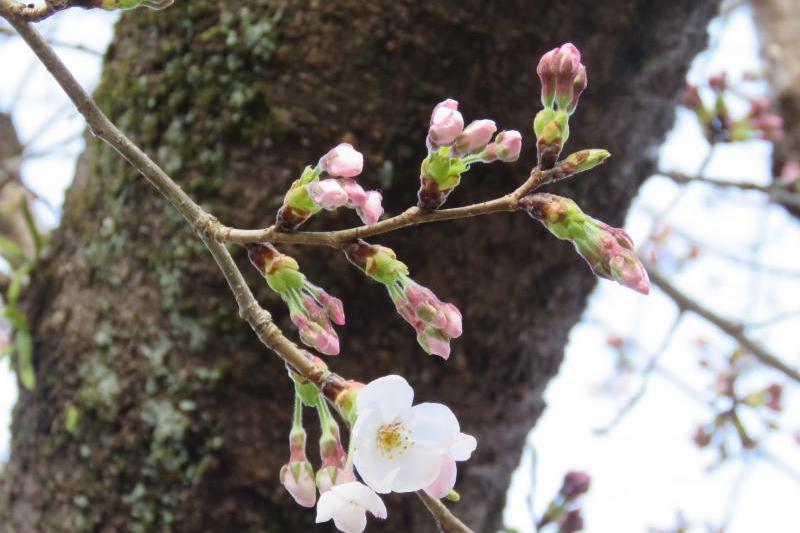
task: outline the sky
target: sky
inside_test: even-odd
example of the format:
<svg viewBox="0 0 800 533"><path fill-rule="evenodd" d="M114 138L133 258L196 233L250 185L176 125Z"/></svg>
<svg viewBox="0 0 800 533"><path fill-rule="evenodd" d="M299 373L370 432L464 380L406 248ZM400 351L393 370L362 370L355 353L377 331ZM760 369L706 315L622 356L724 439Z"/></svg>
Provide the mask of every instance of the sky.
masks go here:
<svg viewBox="0 0 800 533"><path fill-rule="evenodd" d="M764 440L764 448L784 466L757 456L733 461L709 473L714 452L697 450L690 438L696 425L712 417L706 398L713 375L698 368L696 339L704 338L715 355L731 350L731 341L698 318L686 315L673 335L642 401L609 433L600 437L594 430L608 424L640 383L636 375L615 376L615 355L606 342L610 333L633 338L648 352L657 351L678 311L658 290L646 298L610 282L600 281L581 322L572 330L562 371L547 389L548 408L529 436L529 443L510 489L506 523L522 532L533 532L528 503L534 477L533 508L540 514L569 469L585 469L593 475L592 489L583 505L588 532L634 533L672 525L679 510L701 527L705 522L719 523L734 509L729 533L790 532L797 513L791 504L800 500L800 451L787 432ZM780 269L800 271L800 254L786 252L800 249L800 228L779 208L767 208L758 193L723 192L701 184L682 189L666 178L653 177L642 187L625 225L638 244L652 232L653 214L675 203L666 221L704 244L704 251L693 265L672 279L675 283L723 315L757 321L800 308L800 276L776 276L768 271L757 273L715 253L718 249L740 258L757 257L758 261ZM56 225L65 188L71 182L75 158L82 148L83 123L44 70L37 67L22 42L1 40L2 71L0 79L0 110L14 109L15 125L33 153L59 146L53 154L25 161L22 179L46 200L35 212L46 225ZM757 37L746 6L710 26L713 50L696 58L689 78L724 69L734 74L758 69ZM714 176L768 183L770 146L758 141L717 148L707 172ZM112 37L114 14L75 10L45 23L42 30L58 41L81 44L102 51ZM689 112L679 110L675 127L660 152L660 168L695 173L709 149ZM793 364L800 363L800 342L795 334L800 321L794 318L757 331L758 337ZM61 47L58 51L85 88L95 87L100 71L99 56ZM11 407L16 397L16 380L6 367L0 370L0 452L6 457ZM782 425L800 430L800 412L795 391L787 399ZM774 380L776 374L766 371L752 375L754 386Z"/></svg>

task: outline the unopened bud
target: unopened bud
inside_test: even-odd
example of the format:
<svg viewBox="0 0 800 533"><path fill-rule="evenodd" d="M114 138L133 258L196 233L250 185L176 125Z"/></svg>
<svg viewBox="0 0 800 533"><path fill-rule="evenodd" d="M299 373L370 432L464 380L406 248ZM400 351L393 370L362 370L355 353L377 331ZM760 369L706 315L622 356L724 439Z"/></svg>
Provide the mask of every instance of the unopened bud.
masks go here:
<svg viewBox="0 0 800 533"><path fill-rule="evenodd" d="M555 112L546 108L538 114L534 122L534 127L537 137L537 152L539 167L543 169L548 169L553 168L569 135L568 116L566 112L560 110Z"/></svg>
<svg viewBox="0 0 800 533"><path fill-rule="evenodd" d="M462 131L464 127L464 122L463 117L458 110L458 102L452 99L448 99L436 105L432 113L430 123L428 137L428 141L433 149L443 146L450 145Z"/></svg>
<svg viewBox="0 0 800 533"><path fill-rule="evenodd" d="M572 500L589 491L591 479L587 473L580 471L570 471L565 476L559 493L567 500Z"/></svg>
<svg viewBox="0 0 800 533"><path fill-rule="evenodd" d="M537 72L542 84L541 99L544 106L551 109L556 103L558 108L572 114L576 107L581 94L587 85L587 79L585 67L580 63L581 55L575 46L570 43L566 43L559 48L554 49L543 55L537 67Z"/></svg>
<svg viewBox="0 0 800 533"><path fill-rule="evenodd" d="M341 143L332 149L321 158L319 162L319 166L332 177L352 178L360 174L363 168L363 155L347 143Z"/></svg>
<svg viewBox="0 0 800 533"><path fill-rule="evenodd" d="M624 230L612 227L585 214L575 202L567 198L545 193L527 195L519 201L519 206L527 211L531 217L540 221L552 234L561 239L571 241L579 253L597 276L615 281L642 294L649 293L649 279L643 266L635 254L632 240Z"/></svg>
<svg viewBox="0 0 800 533"><path fill-rule="evenodd" d="M356 415L356 402L359 394L364 385L363 383L355 381L347 381L346 387L339 393L335 399L335 403L339 411L343 417L348 423L353 424L355 423Z"/></svg>
<svg viewBox="0 0 800 533"><path fill-rule="evenodd" d="M470 154L482 151L490 141L497 129L495 122L487 119L472 121L458 136L455 140L455 148L458 153L463 154Z"/></svg>
<svg viewBox="0 0 800 533"><path fill-rule="evenodd" d="M444 497L449 501L454 502L459 502L461 498L460 494L456 491L453 489L449 490L451 491Z"/></svg>
<svg viewBox="0 0 800 533"><path fill-rule="evenodd" d="M582 172L587 171L603 163L611 155L608 151L601 149L586 149L569 155L560 164L559 169L567 176Z"/></svg>
<svg viewBox="0 0 800 533"><path fill-rule="evenodd" d="M513 162L518 159L521 151L522 143L522 137L519 131L512 130L502 131L495 137L494 146L494 151L498 159L505 162Z"/></svg>
<svg viewBox="0 0 800 533"><path fill-rule="evenodd" d="M307 461L293 461L283 466L280 471L280 478L281 482L298 505L309 508L313 507L316 502L316 487L314 477L314 472L311 464Z"/></svg>
<svg viewBox="0 0 800 533"><path fill-rule="evenodd" d="M326 179L320 181L311 183L307 185L308 193L315 204L324 209L331 210L347 205L349 198L348 194L338 181L340 180L332 179Z"/></svg>

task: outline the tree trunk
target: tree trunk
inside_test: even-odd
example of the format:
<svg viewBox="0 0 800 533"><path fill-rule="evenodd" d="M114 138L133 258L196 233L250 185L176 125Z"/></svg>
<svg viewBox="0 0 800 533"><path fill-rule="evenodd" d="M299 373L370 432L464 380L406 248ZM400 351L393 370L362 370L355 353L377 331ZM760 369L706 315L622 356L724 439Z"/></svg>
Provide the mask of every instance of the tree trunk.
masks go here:
<svg viewBox="0 0 800 533"><path fill-rule="evenodd" d="M569 148L606 147L615 157L601 169L564 187L589 212L618 226L639 184L651 172L653 150L672 123L673 106L689 62L705 43L705 29L717 2L628 0L556 2L452 0L421 2L398 0L354 1L191 0L159 13L132 12L121 19L96 96L106 112L195 197L227 224L250 228L269 225L289 182L337 141L349 140L366 154L365 185L382 188L390 215L414 203L428 117L433 104L447 96L458 99L467 118L495 117L502 128L519 128L528 139L521 162L474 170L450 199L450 206L501 195L526 177L535 159L530 123L538 107L537 57L553 46L572 39L583 52L591 84L574 119ZM242 323L214 262L170 207L111 149L93 141L81 160L50 255L36 276L28 302L40 386L22 394L15 412L12 458L4 474L0 516L5 531L88 531L275 532L308 530L315 514L292 504L276 477L286 459L292 399L284 369ZM386 294L330 249L287 248L310 278L344 300L349 322L342 332L342 358L329 360L338 373L364 381L393 372L407 376L421 401L440 401L453 407L465 431L478 436L479 450L458 474L462 502L453 509L477 531L494 532L500 525L507 486L528 432L544 407L542 393L559 366L568 334L596 281L568 243L557 241L524 214L505 214L474 220L434 224L373 240L392 246L411 269L413 277L463 309L465 329L448 362L426 356L417 346L412 331L394 312ZM388 497L389 519L372 530L433 532L433 523L412 494ZM261 300L286 327L287 314L237 248L236 255ZM320 216L309 228L356 225L352 213Z"/></svg>
<svg viewBox="0 0 800 533"><path fill-rule="evenodd" d="M773 154L773 174L778 177L784 164L791 161L800 161L800 58L797 53L797 36L800 31L800 19L797 15L798 6L796 0L760 0L753 3L755 18L761 39L761 51L767 67L766 72L771 92L776 104L777 112L784 118L785 138L776 144ZM800 216L800 209L790 209L796 216Z"/></svg>

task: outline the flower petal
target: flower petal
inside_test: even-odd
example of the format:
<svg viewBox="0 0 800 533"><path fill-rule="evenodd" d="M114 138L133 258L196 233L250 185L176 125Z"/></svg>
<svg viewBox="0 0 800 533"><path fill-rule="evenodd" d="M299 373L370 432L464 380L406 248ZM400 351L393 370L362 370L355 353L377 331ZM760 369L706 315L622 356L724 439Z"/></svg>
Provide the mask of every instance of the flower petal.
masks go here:
<svg viewBox="0 0 800 533"><path fill-rule="evenodd" d="M477 447L477 440L472 436L461 432L451 447L450 452L454 460L459 461L464 461L468 460Z"/></svg>
<svg viewBox="0 0 800 533"><path fill-rule="evenodd" d="M415 445L399 459L395 460L399 467L391 483L392 491L397 492L410 492L423 489L432 484L439 475L443 454L430 451Z"/></svg>
<svg viewBox="0 0 800 533"><path fill-rule="evenodd" d="M446 497L455 485L457 474L457 469L456 464L452 457L448 456L442 460L441 468L438 476L431 485L424 489L432 497L440 499Z"/></svg>
<svg viewBox="0 0 800 533"><path fill-rule="evenodd" d="M444 404L425 402L411 408L409 428L412 432L412 438L416 443L446 451L460 432L459 423L453 412Z"/></svg>
<svg viewBox="0 0 800 533"><path fill-rule="evenodd" d="M321 495L317 503L316 523L321 523L331 520L338 509L347 503L345 499L339 495L336 491L328 490Z"/></svg>
<svg viewBox="0 0 800 533"><path fill-rule="evenodd" d="M359 394L357 401L357 414L367 409L375 409L380 412L384 421L389 422L393 421L400 416L412 406L414 391L405 379L397 375L389 375L375 380L366 385Z"/></svg>
<svg viewBox="0 0 800 533"><path fill-rule="evenodd" d="M365 510L359 507L352 506L348 506L340 508L334 516L334 523L339 530L345 533L361 533L365 530L367 522Z"/></svg>

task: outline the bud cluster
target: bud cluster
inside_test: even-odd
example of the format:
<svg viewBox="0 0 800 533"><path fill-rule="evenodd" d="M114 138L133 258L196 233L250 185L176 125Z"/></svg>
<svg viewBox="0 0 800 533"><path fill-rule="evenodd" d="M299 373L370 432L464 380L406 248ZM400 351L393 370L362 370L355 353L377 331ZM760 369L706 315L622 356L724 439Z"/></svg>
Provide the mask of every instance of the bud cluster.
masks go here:
<svg viewBox="0 0 800 533"><path fill-rule="evenodd" d="M459 337L462 333L462 315L455 305L439 300L433 292L417 283L408 276L409 271L406 265L397 259L393 250L382 246L370 245L362 240L346 245L344 250L349 260L373 279L385 285L398 312L416 331L418 343L428 354L437 355L446 360L450 356L450 339Z"/></svg>
<svg viewBox="0 0 800 533"><path fill-rule="evenodd" d="M295 385L295 403L293 423L290 433L290 461L282 467L280 473L280 481L296 502L303 507L313 507L316 502L316 492L324 493L334 486L356 480L352 465L342 444L340 430L324 398L312 384L304 382L302 378L290 372ZM306 455L306 432L303 426L302 410L304 405L316 409L321 429L319 444L321 464L316 474Z"/></svg>
<svg viewBox="0 0 800 533"><path fill-rule="evenodd" d="M291 257L281 253L268 243L248 244L248 253L251 263L262 273L271 289L277 293L289 308L291 320L298 329L302 342L326 355L339 355L339 339L330 322L344 326L345 318L342 302L311 282L300 272L298 263Z"/></svg>
<svg viewBox="0 0 800 533"><path fill-rule="evenodd" d="M534 120L534 129L537 140L537 154L540 168L549 169L554 166L569 136L569 118L576 110L580 96L586 88L588 81L585 67L581 62L581 54L572 43L567 43L552 50L542 56L537 67L537 73L541 82L541 99L544 109L537 114Z"/></svg>
<svg viewBox="0 0 800 533"><path fill-rule="evenodd" d="M771 103L767 98L750 99L750 108L746 114L738 118L732 118L728 104L728 98L737 97L741 98L741 95L734 91L724 72L708 77L706 93L710 92L713 97L713 103L708 105L701 94L701 88L691 84L687 86L682 97L682 104L694 112L709 143L733 142L760 139L775 141L782 139L784 134L782 117L769 111Z"/></svg>
<svg viewBox="0 0 800 533"><path fill-rule="evenodd" d="M496 161L511 162L518 160L521 149L522 138L520 133L514 130L502 131L495 136L497 128L494 121L486 119L475 120L465 127L463 116L458 110L458 102L452 99L448 99L436 105L433 110L426 142L428 149L428 155L422 163L420 180L421 186L418 195L420 208L435 209L441 206L455 187L460 183L461 175L470 169L473 163L488 163Z"/></svg>
<svg viewBox="0 0 800 533"><path fill-rule="evenodd" d="M646 271L636 255L631 238L624 230L612 227L585 214L573 200L547 193L538 193L524 197L520 202L520 206L526 210L531 217L539 221L557 238L572 242L576 250L585 260L597 276L615 281L642 294L649 293L649 279Z"/></svg>
<svg viewBox="0 0 800 533"><path fill-rule="evenodd" d="M313 215L323 210L334 210L344 206L355 210L365 225L374 224L383 215L382 196L379 191L365 191L353 178L361 173L363 168L363 156L349 144L343 143L332 149L321 158L315 167L306 167L300 178L294 181L285 196L276 218L276 224L281 230L288 231L296 229ZM324 174L329 177L322 180Z"/></svg>
<svg viewBox="0 0 800 533"><path fill-rule="evenodd" d="M557 524L559 533L574 533L584 529L584 523L580 499L589 490L591 479L587 473L579 471L570 471L565 476L558 494L549 504L545 513L536 525L538 530L549 524Z"/></svg>

